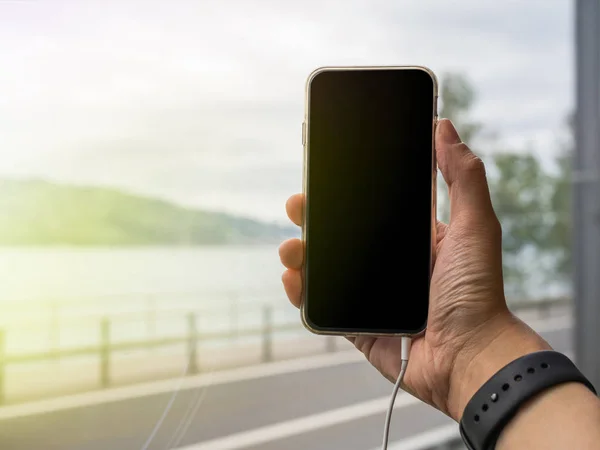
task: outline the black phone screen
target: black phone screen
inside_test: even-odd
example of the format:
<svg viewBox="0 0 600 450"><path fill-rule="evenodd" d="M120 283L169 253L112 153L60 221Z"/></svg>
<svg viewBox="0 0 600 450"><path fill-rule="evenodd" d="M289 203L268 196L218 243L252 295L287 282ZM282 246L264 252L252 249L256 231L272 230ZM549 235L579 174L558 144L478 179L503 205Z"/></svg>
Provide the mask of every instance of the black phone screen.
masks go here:
<svg viewBox="0 0 600 450"><path fill-rule="evenodd" d="M418 69L379 69L325 70L313 76L309 86L307 143L305 235L306 253L304 280L304 316L308 325L316 331L391 333L415 333L425 328L428 308L431 254L433 160L432 144L435 110L435 82L428 72Z"/></svg>

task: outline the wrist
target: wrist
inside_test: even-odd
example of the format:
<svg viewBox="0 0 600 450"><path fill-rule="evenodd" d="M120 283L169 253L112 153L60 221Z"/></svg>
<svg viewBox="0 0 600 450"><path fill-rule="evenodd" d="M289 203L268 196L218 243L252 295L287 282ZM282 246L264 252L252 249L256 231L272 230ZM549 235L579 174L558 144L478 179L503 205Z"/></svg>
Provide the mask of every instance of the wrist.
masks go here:
<svg viewBox="0 0 600 450"><path fill-rule="evenodd" d="M465 407L472 397L481 387L488 380L505 365L524 355L541 350L551 350L550 346L542 338L523 322L508 311L497 315L469 338L469 342L457 356L449 380L449 390L446 409L455 421L460 421Z"/></svg>

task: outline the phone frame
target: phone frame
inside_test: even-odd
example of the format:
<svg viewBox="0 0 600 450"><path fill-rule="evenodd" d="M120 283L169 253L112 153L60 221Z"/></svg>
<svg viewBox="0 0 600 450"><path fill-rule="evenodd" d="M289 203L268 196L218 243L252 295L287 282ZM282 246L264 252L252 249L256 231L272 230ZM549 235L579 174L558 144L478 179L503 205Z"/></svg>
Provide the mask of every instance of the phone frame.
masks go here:
<svg viewBox="0 0 600 450"><path fill-rule="evenodd" d="M302 126L303 162L303 191L305 202L303 209L302 225L303 259L305 263L302 267L302 300L300 308L301 321L304 327L314 334L334 336L358 336L389 337L414 336L424 333L427 326L427 319L422 329L409 332L402 331L391 333L378 332L370 330L339 330L321 329L311 324L306 312L304 295L307 283L306 270L308 263L306 256L307 248L306 243L308 231L308 223L307 219L308 185L309 171L308 167L310 132L310 109L311 83L318 74L328 71L403 70L418 70L426 72L431 78L433 86L432 125L431 159L432 163L431 174L431 198L430 279L435 259L436 244L437 210L437 163L435 149L435 134L438 118L438 103L439 87L437 78L432 70L427 67L417 65L397 66L327 66L319 67L309 74L305 85L304 118Z"/></svg>

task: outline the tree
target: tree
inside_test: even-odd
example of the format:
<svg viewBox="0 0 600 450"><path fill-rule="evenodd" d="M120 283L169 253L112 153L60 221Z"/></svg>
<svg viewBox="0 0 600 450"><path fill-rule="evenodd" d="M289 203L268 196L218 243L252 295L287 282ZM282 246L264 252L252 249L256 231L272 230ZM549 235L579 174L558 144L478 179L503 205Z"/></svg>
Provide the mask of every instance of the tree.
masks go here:
<svg viewBox="0 0 600 450"><path fill-rule="evenodd" d="M553 267L554 274L563 282L568 282L572 275L572 219L572 167L573 145L573 116L567 120L567 137L560 144L560 149L556 161L557 171L551 181L552 186L550 198L551 208L554 214L552 224L544 240L547 249L552 255L555 263Z"/></svg>
<svg viewBox="0 0 600 450"><path fill-rule="evenodd" d="M505 287L509 296L523 296L529 293L532 276L540 274L546 261L542 255L546 246L546 238L552 225L553 213L551 206L552 188L552 180L537 157L530 153L502 152L492 154L493 168L493 176L489 177L490 190L494 207L502 226Z"/></svg>
<svg viewBox="0 0 600 450"><path fill-rule="evenodd" d="M565 152L559 156L558 161L559 173L553 181L553 190L551 200L552 204L552 208L555 213L553 226L550 230L548 237L549 248L555 252L556 262L555 268L557 276L560 276L564 281L568 281L572 275L572 225L571 202L572 195L571 172L571 164L572 160L570 152Z"/></svg>
<svg viewBox="0 0 600 450"><path fill-rule="evenodd" d="M450 119L460 132L461 137L465 142L472 143L477 134L481 129L481 125L473 121L469 116L473 105L476 99L476 94L471 82L464 75L457 73L446 73L441 78L440 94L441 102L440 115L441 117Z"/></svg>
<svg viewBox="0 0 600 450"><path fill-rule="evenodd" d="M514 295L528 293L527 281L534 275L547 286L559 287L564 291L572 275L572 256L571 245L572 223L572 187L571 174L572 152L572 117L568 122L566 139L561 140L557 134L558 155L543 161L531 154L515 153L496 153L493 158L497 176L491 179L491 189L495 208L503 226L503 246L505 262L505 276Z"/></svg>
<svg viewBox="0 0 600 450"><path fill-rule="evenodd" d="M565 149L555 161L557 168L554 174L549 166L552 161L542 161L531 152L519 152L499 148L487 152L488 179L494 207L503 228L503 247L505 286L509 298L540 294L532 292L532 280L565 281L570 277L571 260L570 245L571 226L570 203L571 196L570 171L570 147ZM473 143L483 130L482 126L471 119L470 112L477 96L469 80L459 74L451 73L441 77L441 116L451 119L465 142ZM449 216L447 190L443 179L439 176L439 215L441 220L447 221Z"/></svg>

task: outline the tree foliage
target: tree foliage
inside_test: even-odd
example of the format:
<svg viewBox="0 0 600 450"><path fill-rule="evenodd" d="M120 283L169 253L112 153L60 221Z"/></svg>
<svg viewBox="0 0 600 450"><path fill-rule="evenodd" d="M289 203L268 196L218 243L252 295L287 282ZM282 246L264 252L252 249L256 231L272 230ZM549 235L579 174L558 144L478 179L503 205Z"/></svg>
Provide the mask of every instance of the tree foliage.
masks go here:
<svg viewBox="0 0 600 450"><path fill-rule="evenodd" d="M476 94L471 82L463 74L453 73L448 73L441 78L440 93L441 103L440 116L451 120L460 132L461 137L464 142L472 143L477 134L481 129L481 125L473 121L470 115L472 107L476 99Z"/></svg>
<svg viewBox="0 0 600 450"><path fill-rule="evenodd" d="M551 253L555 261L554 269L557 277L564 282L570 280L572 273L572 225L573 221L572 208L572 145L569 141L561 150L556 160L557 172L551 179L550 209L553 213L551 226L547 230L547 234L544 241L547 251ZM573 127L569 127L570 132Z"/></svg>
<svg viewBox="0 0 600 450"><path fill-rule="evenodd" d="M551 179L544 169L539 159L530 153L502 152L493 155L494 171L489 181L494 208L502 224L503 234L504 274L508 293L514 295L524 294L528 291L527 286L529 279L533 274L537 275L545 270L541 254L544 249L548 228L552 223L552 212L550 206L552 191Z"/></svg>
<svg viewBox="0 0 600 450"><path fill-rule="evenodd" d="M522 296L530 294L531 277L541 278L549 282L567 282L571 274L571 193L570 172L571 156L570 145L563 145L558 157L541 159L532 152L521 152L509 149L487 149L485 161L488 167L488 178L494 207L503 228L503 250L505 283L508 296ZM446 74L441 80L441 116L452 120L464 141L468 143L473 143L482 131L482 126L471 119L470 114L476 99L476 94L469 80L460 74ZM439 185L439 215L442 220L448 220L449 213L445 182L441 181Z"/></svg>
<svg viewBox="0 0 600 450"><path fill-rule="evenodd" d="M205 245L278 243L284 238L296 236L296 228L289 226L281 226L220 213L188 208L163 200L135 195L109 188L66 185L40 180L22 180L0 179L0 209L3 219L0 223L0 246L44 246L48 245L97 246L164 245Z"/></svg>

